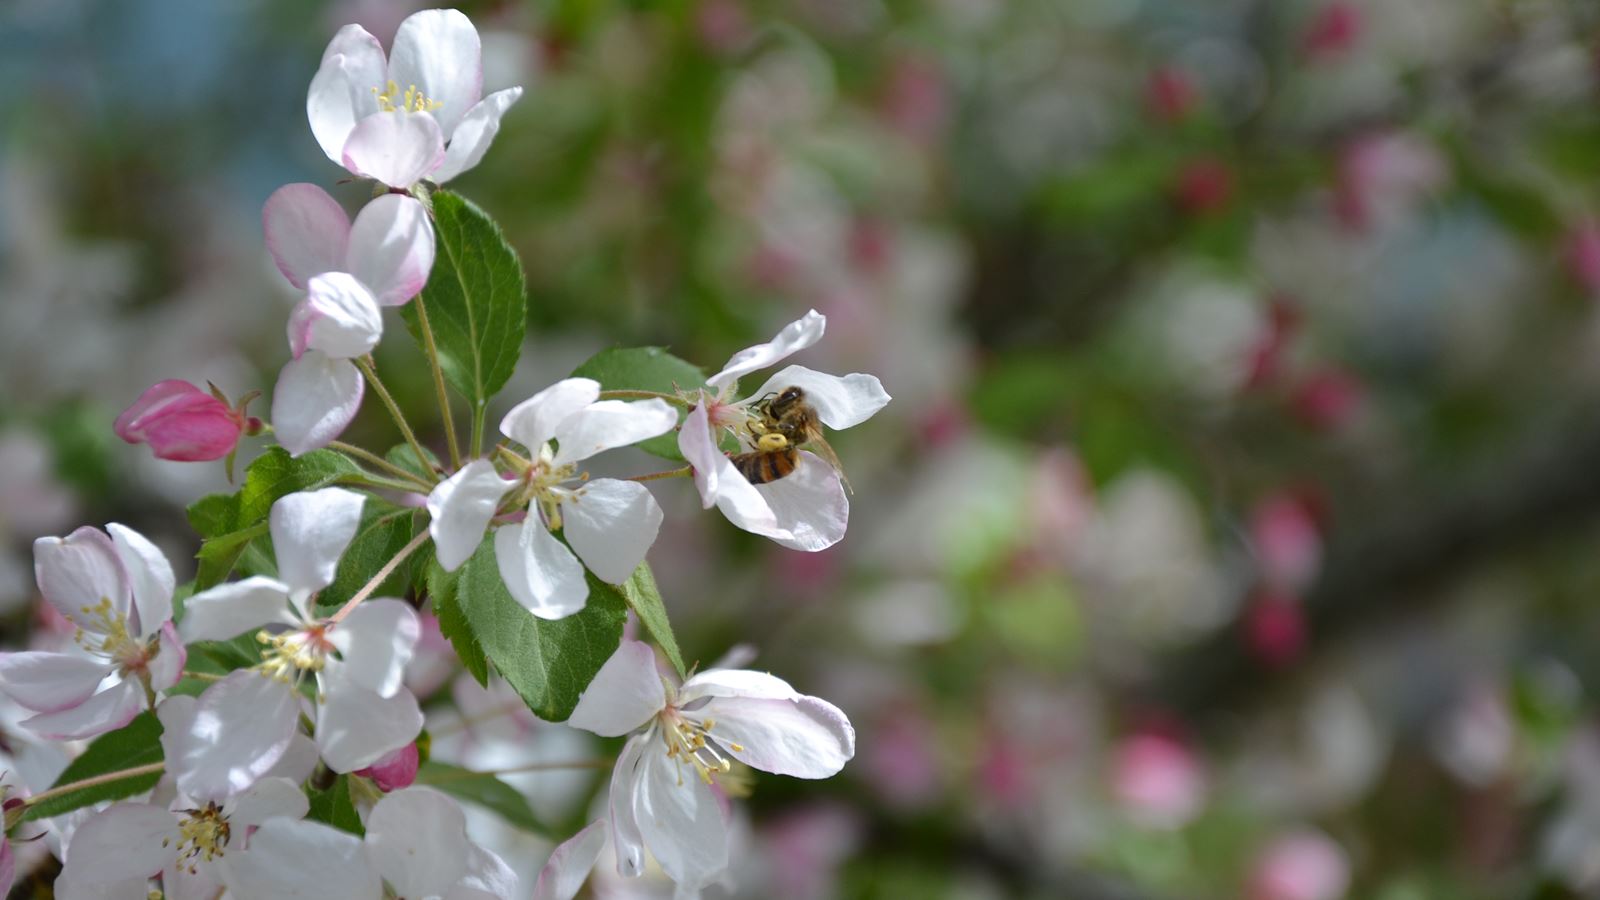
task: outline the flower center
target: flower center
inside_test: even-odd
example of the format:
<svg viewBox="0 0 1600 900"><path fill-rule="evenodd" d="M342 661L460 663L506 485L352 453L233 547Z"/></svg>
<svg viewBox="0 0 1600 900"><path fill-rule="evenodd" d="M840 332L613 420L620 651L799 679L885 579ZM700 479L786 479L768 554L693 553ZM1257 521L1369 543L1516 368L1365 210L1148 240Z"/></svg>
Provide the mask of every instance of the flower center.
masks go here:
<svg viewBox="0 0 1600 900"><path fill-rule="evenodd" d="M683 783L680 765L689 764L704 783L711 784L716 776L728 773L731 769L731 759L725 756L716 744L708 739L715 724L714 718L706 718L696 722L682 717L674 710L669 709L661 715L661 732L667 756L680 764L679 785ZM736 743L728 742L727 746L735 752L743 752L744 747Z"/></svg>
<svg viewBox="0 0 1600 900"><path fill-rule="evenodd" d="M413 85L409 85L402 95L396 82L390 79L381 93L378 87L371 88L382 112L402 111L407 112L430 112L442 108L443 102L428 98Z"/></svg>
<svg viewBox="0 0 1600 900"><path fill-rule="evenodd" d="M261 664L257 667L264 675L286 683L297 684L305 672L321 672L325 666L327 656L334 648L325 635L326 626L319 624L300 630L294 630L275 635L263 630L256 633L256 640L264 645Z"/></svg>
<svg viewBox="0 0 1600 900"><path fill-rule="evenodd" d="M80 609L91 623L90 628L78 627L74 635L74 641L89 652L116 661L124 671L143 669L151 655L147 644L135 640L129 633L126 613L115 612L110 598L103 596L95 606L85 606Z"/></svg>
<svg viewBox="0 0 1600 900"><path fill-rule="evenodd" d="M188 809L182 811L184 816L179 825L177 868L186 868L191 875L196 873L195 863L199 860L210 862L215 858L223 855L231 833L230 824L220 808L213 800L203 809ZM163 846L168 846L171 838L163 840Z"/></svg>

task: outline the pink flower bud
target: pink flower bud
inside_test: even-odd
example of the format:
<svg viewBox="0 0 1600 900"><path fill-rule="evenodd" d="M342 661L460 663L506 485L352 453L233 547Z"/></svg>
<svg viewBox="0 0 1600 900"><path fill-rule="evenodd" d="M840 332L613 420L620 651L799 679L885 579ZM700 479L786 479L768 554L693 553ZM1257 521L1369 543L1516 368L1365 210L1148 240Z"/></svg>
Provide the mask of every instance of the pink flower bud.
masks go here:
<svg viewBox="0 0 1600 900"><path fill-rule="evenodd" d="M1253 868L1247 895L1251 900L1337 900L1345 895L1350 882L1350 863L1345 851L1324 834L1311 829L1287 834L1275 840L1258 857Z"/></svg>
<svg viewBox="0 0 1600 900"><path fill-rule="evenodd" d="M1161 829L1179 829L1194 819L1203 806L1207 787L1205 773L1198 759L1181 741L1162 734L1151 732L1128 737L1115 749L1113 757L1112 789L1117 799L1131 819L1146 827Z"/></svg>
<svg viewBox="0 0 1600 900"><path fill-rule="evenodd" d="M1253 655L1265 666L1280 669L1288 667L1302 657L1307 639L1307 627L1303 608L1299 600L1291 595L1267 592L1254 599L1245 614L1244 625L1246 642Z"/></svg>
<svg viewBox="0 0 1600 900"><path fill-rule="evenodd" d="M1365 404L1365 393L1361 384L1353 375L1336 368L1327 368L1310 374L1294 389L1291 399L1291 407L1299 419L1315 429L1336 430L1352 422Z"/></svg>
<svg viewBox="0 0 1600 900"><path fill-rule="evenodd" d="M183 380L164 380L150 387L115 420L114 429L117 435L130 444L148 443L158 459L178 461L204 461L220 459L234 451L243 429L242 417L225 402Z"/></svg>
<svg viewBox="0 0 1600 900"><path fill-rule="evenodd" d="M1189 76L1179 69L1164 65L1152 72L1145 87L1145 104L1151 115L1159 121L1171 123L1183 121L1194 108L1198 99L1198 91Z"/></svg>
<svg viewBox="0 0 1600 900"><path fill-rule="evenodd" d="M1249 524L1250 540L1256 554L1262 577L1269 585L1296 590L1303 589L1316 575L1321 563L1322 553L1321 529L1312 509L1305 499L1286 491L1273 494L1262 500L1252 511Z"/></svg>
<svg viewBox="0 0 1600 900"><path fill-rule="evenodd" d="M419 753L416 743L412 742L384 756L371 766L358 770L354 774L371 779L380 790L386 793L409 787L415 781L419 766Z"/></svg>

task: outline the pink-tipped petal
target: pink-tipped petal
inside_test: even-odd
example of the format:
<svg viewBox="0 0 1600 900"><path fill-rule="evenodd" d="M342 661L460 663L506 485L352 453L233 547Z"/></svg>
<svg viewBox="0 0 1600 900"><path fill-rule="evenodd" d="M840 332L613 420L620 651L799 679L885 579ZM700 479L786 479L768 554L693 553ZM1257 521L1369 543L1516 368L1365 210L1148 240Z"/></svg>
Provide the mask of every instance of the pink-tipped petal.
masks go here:
<svg viewBox="0 0 1600 900"><path fill-rule="evenodd" d="M357 175L374 179L390 187L408 189L431 174L444 159L443 137L437 122L428 113L410 113L397 111L376 113L361 120L351 132L343 151L343 163L348 170Z"/></svg>
<svg viewBox="0 0 1600 900"><path fill-rule="evenodd" d="M351 229L347 259L349 272L370 290L379 306L393 306L404 304L419 293L427 282L435 257L435 237L425 209L416 198L395 194L386 194L371 201L358 214Z"/></svg>
<svg viewBox="0 0 1600 900"><path fill-rule="evenodd" d="M382 334L382 313L373 295L355 276L342 272L330 272L313 277L308 284L308 296L292 310L287 329L292 354L297 359L309 350L316 350L333 359L353 359L367 354L378 344Z"/></svg>
<svg viewBox="0 0 1600 900"><path fill-rule="evenodd" d="M340 29L325 50L318 70L311 82L307 98L307 116L313 135L330 160L340 164L345 143L358 121L378 111L376 93L385 90L387 64L380 42L360 26L351 24Z"/></svg>
<svg viewBox="0 0 1600 900"><path fill-rule="evenodd" d="M237 415L225 404L211 395L184 381L167 379L152 386L116 419L113 427L116 434L130 444L149 443L157 458L175 461L205 461L223 458L235 448L242 432L242 425Z"/></svg>
<svg viewBox="0 0 1600 900"><path fill-rule="evenodd" d="M267 247L278 268L295 288L304 289L309 279L320 273L343 270L351 224L344 210L337 201L316 184L294 183L279 188L269 198L263 208L262 221Z"/></svg>
<svg viewBox="0 0 1600 900"><path fill-rule="evenodd" d="M145 702L144 690L136 680L126 680L94 695L79 705L51 713L44 713L23 721L21 725L42 737L52 740L85 740L125 726L140 712Z"/></svg>
<svg viewBox="0 0 1600 900"><path fill-rule="evenodd" d="M138 624L133 636L141 638L148 637L164 627L172 618L172 599L176 585L175 576L170 563L160 549L140 533L118 523L109 523L106 529L129 577Z"/></svg>
<svg viewBox="0 0 1600 900"><path fill-rule="evenodd" d="M434 175L434 181L442 184L473 168L482 160L499 129L501 117L522 95L522 87L514 87L495 92L473 106L450 133L445 159Z"/></svg>
<svg viewBox="0 0 1600 900"><path fill-rule="evenodd" d="M131 605L131 590L125 568L111 539L98 529L86 526L76 530L65 538L45 537L37 539L33 544L36 580L43 596L56 610L76 625L94 634L104 634L104 623L85 609L97 607L104 600L110 600L110 614L129 614Z"/></svg>
<svg viewBox="0 0 1600 900"><path fill-rule="evenodd" d="M111 671L111 665L89 657L63 653L31 651L0 654L0 690L21 705L36 712L54 712L75 707L94 695L100 684Z"/></svg>
<svg viewBox="0 0 1600 900"><path fill-rule="evenodd" d="M362 376L354 364L347 360L333 359L319 352L309 351L303 356L286 364L281 371L274 392L272 406L272 421L278 441L294 457L325 446L340 435L359 409L364 387Z"/></svg>

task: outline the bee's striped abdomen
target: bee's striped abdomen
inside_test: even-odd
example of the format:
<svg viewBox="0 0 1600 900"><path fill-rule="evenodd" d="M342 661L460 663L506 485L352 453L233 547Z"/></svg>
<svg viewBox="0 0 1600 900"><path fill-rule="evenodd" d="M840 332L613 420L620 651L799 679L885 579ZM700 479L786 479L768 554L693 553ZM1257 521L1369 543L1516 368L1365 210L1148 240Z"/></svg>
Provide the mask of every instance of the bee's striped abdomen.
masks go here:
<svg viewBox="0 0 1600 900"><path fill-rule="evenodd" d="M766 484L780 479L792 473L799 463L799 450L793 447L778 451L756 451L732 455L730 459L736 469L752 484Z"/></svg>

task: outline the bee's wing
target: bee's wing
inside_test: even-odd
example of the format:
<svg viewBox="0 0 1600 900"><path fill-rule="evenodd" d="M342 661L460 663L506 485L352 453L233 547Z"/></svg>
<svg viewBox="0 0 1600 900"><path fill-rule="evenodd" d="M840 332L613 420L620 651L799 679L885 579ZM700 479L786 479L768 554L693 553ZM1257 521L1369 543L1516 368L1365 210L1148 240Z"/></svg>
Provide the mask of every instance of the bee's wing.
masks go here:
<svg viewBox="0 0 1600 900"><path fill-rule="evenodd" d="M841 480L849 492L853 495L853 488L843 470L842 464L837 455L822 435L820 427L808 430L803 448L812 451L828 463L840 476Z"/></svg>

